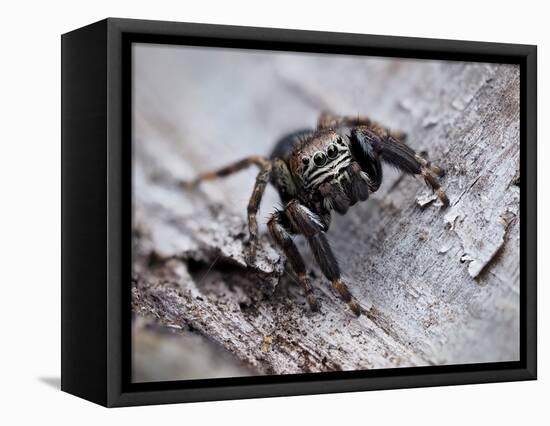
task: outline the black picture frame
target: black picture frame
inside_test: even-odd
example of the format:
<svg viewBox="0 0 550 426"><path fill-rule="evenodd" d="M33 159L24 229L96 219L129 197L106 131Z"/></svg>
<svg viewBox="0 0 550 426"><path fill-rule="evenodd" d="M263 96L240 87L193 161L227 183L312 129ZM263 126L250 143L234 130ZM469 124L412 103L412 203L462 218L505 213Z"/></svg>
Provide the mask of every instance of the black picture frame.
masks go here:
<svg viewBox="0 0 550 426"><path fill-rule="evenodd" d="M536 379L537 322L536 317L536 249L537 52L536 46L524 45L365 35L110 18L62 35L62 382L62 390L106 406L120 406L263 397L510 381ZM131 96L131 46L133 42L264 49L270 50L383 56L391 57L471 61L520 64L520 188L521 192L520 297L520 361L308 374L144 383L130 383L130 320L131 154L130 114Z"/></svg>

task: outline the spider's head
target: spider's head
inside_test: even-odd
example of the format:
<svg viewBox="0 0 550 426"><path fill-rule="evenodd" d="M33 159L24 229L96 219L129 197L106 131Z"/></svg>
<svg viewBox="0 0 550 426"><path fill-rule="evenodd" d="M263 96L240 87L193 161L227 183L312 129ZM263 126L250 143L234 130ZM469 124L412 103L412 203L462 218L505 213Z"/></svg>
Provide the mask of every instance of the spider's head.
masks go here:
<svg viewBox="0 0 550 426"><path fill-rule="evenodd" d="M337 181L342 173L350 164L352 160L351 154L348 145L342 136L331 130L319 132L304 143L291 159L291 168L306 188L315 188L326 182Z"/></svg>

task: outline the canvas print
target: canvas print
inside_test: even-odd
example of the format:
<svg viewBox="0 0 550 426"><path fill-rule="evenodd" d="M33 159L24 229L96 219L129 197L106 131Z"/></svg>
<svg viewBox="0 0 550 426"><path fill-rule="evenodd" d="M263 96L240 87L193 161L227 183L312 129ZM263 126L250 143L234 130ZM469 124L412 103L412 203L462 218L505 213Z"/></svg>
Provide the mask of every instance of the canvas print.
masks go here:
<svg viewBox="0 0 550 426"><path fill-rule="evenodd" d="M514 361L520 360L519 199L520 66L484 63L135 43L132 47L132 381L136 383L265 375L278 375Z"/></svg>

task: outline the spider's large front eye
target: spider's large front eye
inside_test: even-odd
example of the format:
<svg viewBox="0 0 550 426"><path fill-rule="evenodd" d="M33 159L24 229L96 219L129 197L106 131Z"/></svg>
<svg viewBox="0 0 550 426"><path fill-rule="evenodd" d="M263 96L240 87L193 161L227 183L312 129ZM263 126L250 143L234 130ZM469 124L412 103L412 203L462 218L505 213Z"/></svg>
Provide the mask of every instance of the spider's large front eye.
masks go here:
<svg viewBox="0 0 550 426"><path fill-rule="evenodd" d="M327 159L326 155L322 152L318 152L314 155L313 159L316 166L320 167L326 164Z"/></svg>
<svg viewBox="0 0 550 426"><path fill-rule="evenodd" d="M327 154L330 159L334 159L337 155L338 153L338 149L335 144L330 144L327 149Z"/></svg>

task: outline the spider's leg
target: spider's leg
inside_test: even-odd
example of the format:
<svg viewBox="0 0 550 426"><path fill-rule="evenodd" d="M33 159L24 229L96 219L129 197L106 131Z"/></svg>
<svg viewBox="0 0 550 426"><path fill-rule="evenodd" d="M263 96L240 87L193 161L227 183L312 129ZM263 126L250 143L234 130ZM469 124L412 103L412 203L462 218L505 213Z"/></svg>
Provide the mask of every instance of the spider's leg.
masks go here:
<svg viewBox="0 0 550 426"><path fill-rule="evenodd" d="M269 159L262 156L250 156L223 167L214 171L203 173L199 175L191 181L182 183L184 187L192 187L196 186L202 182L225 177L229 175L240 171L252 165L255 165L262 169L270 165Z"/></svg>
<svg viewBox="0 0 550 426"><path fill-rule="evenodd" d="M435 174L439 177L443 177L445 175L445 171L440 167L437 165L433 164L428 160L418 154L417 153L416 158L419 162L424 168L428 168L431 172Z"/></svg>
<svg viewBox="0 0 550 426"><path fill-rule="evenodd" d="M248 247L248 262L253 264L256 254L258 239L258 234L257 215L266 186L270 179L272 167L271 162L266 160L266 161L262 163L260 170L256 178L252 194L248 204L247 211L249 234L249 239L247 243Z"/></svg>
<svg viewBox="0 0 550 426"><path fill-rule="evenodd" d="M250 237L247 242L248 250L247 256L249 263L253 263L256 253L258 234L258 227L256 217L266 185L269 181L272 167L270 160L262 156L251 156L238 161L214 171L201 174L191 182L183 182L183 186L189 188L197 186L201 182L221 178L240 171L245 168L254 165L258 166L260 170L256 178L254 188L248 206L248 224Z"/></svg>
<svg viewBox="0 0 550 426"><path fill-rule="evenodd" d="M417 154L414 150L404 143L394 138L390 133L382 137L369 128L365 127L357 127L352 133L352 142L355 146L357 151L368 153L375 153L388 163L407 173L422 176L429 187L438 195L444 206L448 205L449 201L438 180L433 174L442 174L442 170L438 167L434 166Z"/></svg>
<svg viewBox="0 0 550 426"><path fill-rule="evenodd" d="M359 316L362 310L359 304L351 294L341 278L341 272L337 260L332 251L327 240L325 232L327 227L319 216L295 200L287 204L285 211L286 216L289 220L293 229L305 236L316 260L325 277L331 281L333 287L337 292L340 298L344 300L355 314Z"/></svg>
<svg viewBox="0 0 550 426"><path fill-rule="evenodd" d="M305 294L305 296L312 311L319 311L318 303L313 293L311 284L307 276L305 263L294 242L290 233L288 219L279 212L275 212L271 217L267 225L270 233L274 241L283 251L293 270L296 274Z"/></svg>

